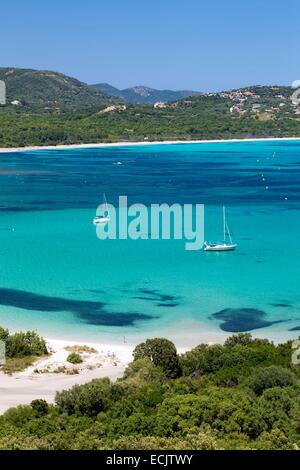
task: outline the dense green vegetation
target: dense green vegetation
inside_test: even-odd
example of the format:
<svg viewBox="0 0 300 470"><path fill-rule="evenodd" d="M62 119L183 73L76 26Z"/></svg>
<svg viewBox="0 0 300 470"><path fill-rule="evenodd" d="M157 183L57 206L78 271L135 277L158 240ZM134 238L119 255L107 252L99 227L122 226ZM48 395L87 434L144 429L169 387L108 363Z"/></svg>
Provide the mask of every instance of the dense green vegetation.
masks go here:
<svg viewBox="0 0 300 470"><path fill-rule="evenodd" d="M277 113L273 118L262 120L249 112L240 117L230 113L230 104L229 99L213 96L211 97L196 97L191 99L191 104L180 103L176 106L158 110L148 106L130 106L125 110L118 110L107 113L101 113L97 110L57 113L27 113L13 109L0 108L0 147L18 147L34 145L46 145L103 142L158 140L194 140L264 137L277 137L300 136L300 121L292 114Z"/></svg>
<svg viewBox="0 0 300 470"><path fill-rule="evenodd" d="M154 108L153 105L135 104L118 105L118 99L76 80L62 74L24 69L0 69L0 80L5 80L7 87L7 106L0 106L0 147L18 147L36 145L76 144L87 143L129 141L195 140L263 137L287 137L300 136L300 116L298 108L292 104L291 97L293 90L289 87L253 87L221 93L207 94L187 98L169 103L164 108Z"/></svg>
<svg viewBox="0 0 300 470"><path fill-rule="evenodd" d="M107 379L94 380L86 385L76 386L69 390L57 393L55 407L42 400L36 400L29 406L21 406L7 411L0 419L0 449L196 449L298 449L300 445L300 417L299 368L291 365L291 342L275 345L267 340L253 339L248 333L231 336L223 345L201 345L180 356L172 343L164 339L149 340L136 347L134 354L135 359L127 368L122 379L114 383Z"/></svg>
<svg viewBox="0 0 300 470"><path fill-rule="evenodd" d="M48 352L45 340L34 331L22 332L18 332L11 335L8 330L0 327L0 341L4 342L5 346L5 355L6 360L4 364L0 365L0 369L7 373L11 373L20 371L31 365L38 357L49 354Z"/></svg>

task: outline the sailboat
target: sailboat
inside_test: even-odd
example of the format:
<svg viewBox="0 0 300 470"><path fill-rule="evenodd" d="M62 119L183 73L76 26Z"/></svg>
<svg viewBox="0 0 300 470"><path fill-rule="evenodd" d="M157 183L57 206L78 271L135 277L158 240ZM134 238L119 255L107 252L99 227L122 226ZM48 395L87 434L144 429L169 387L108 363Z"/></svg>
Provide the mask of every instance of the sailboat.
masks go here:
<svg viewBox="0 0 300 470"><path fill-rule="evenodd" d="M215 243L211 243L205 242L204 245L204 250L207 251L233 251L237 248L237 244L233 243L232 239L226 219L226 210L224 205L223 207L223 242Z"/></svg>
<svg viewBox="0 0 300 470"><path fill-rule="evenodd" d="M105 208L105 213L106 215L97 216L97 214L93 220L93 224L95 225L102 224L107 224L110 220L109 212L108 210L108 206L105 194L103 196L103 204Z"/></svg>

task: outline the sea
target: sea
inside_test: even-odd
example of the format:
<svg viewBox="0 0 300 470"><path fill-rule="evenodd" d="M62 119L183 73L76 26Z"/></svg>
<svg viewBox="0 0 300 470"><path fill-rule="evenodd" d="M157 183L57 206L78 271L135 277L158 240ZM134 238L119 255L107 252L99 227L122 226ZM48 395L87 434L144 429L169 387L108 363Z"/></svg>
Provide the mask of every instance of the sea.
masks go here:
<svg viewBox="0 0 300 470"><path fill-rule="evenodd" d="M112 146L108 147L29 150L0 154L0 325L13 331L34 330L47 337L114 344L134 344L147 338L167 337L183 348L194 346L202 342L219 342L236 332L249 332L256 337L268 338L276 343L299 337L300 327L300 141L294 140L254 141ZM218 241L223 237L222 206L226 206L227 220L233 239L238 245L236 251L217 253L185 249L185 240L171 239L99 239L92 221L105 192L108 203L118 208L119 195L127 196L129 204L204 204L205 240Z"/></svg>

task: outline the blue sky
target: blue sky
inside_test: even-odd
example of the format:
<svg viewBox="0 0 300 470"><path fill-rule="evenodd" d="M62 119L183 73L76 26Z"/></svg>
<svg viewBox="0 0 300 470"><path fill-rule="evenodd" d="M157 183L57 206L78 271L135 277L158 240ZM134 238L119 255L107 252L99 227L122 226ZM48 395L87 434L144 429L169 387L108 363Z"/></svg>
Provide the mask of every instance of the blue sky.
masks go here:
<svg viewBox="0 0 300 470"><path fill-rule="evenodd" d="M89 83L106 82L122 88L141 84L157 88L217 90L252 84L289 84L300 77L299 0L184 0L87 0L83 2L74 0L11 0L1 4L0 47L0 66L11 66L57 70Z"/></svg>

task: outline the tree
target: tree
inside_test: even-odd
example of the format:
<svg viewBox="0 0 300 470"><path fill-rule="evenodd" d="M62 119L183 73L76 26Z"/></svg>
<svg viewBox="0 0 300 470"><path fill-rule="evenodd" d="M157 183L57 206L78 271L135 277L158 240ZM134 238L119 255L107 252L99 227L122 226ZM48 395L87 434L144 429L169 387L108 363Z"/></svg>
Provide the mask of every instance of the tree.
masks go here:
<svg viewBox="0 0 300 470"><path fill-rule="evenodd" d="M34 411L35 411L37 416L40 417L48 414L49 408L48 404L45 400L41 399L36 399L31 402L31 406Z"/></svg>
<svg viewBox="0 0 300 470"><path fill-rule="evenodd" d="M240 333L233 335L226 339L225 343L224 341L224 346L227 347L232 347L236 345L248 345L252 343L253 341L251 334L247 333Z"/></svg>
<svg viewBox="0 0 300 470"><path fill-rule="evenodd" d="M163 370L167 377L171 378L175 378L181 375L181 369L177 352L175 345L170 341L164 338L155 338L153 339L149 339L144 342L140 344L134 349L133 354L134 360L146 358L150 359L155 366L159 367Z"/></svg>
<svg viewBox="0 0 300 470"><path fill-rule="evenodd" d="M184 375L189 375L195 377L205 375L203 374L214 372L220 368L220 359L223 353L224 349L223 345L211 345L201 344L196 347L182 355L180 359L182 370Z"/></svg>
<svg viewBox="0 0 300 470"><path fill-rule="evenodd" d="M288 369L276 366L269 366L271 367L262 368L258 370L254 376L250 378L249 382L249 386L257 395L261 395L266 389L274 387L285 387L293 385L295 381L295 375L290 371Z"/></svg>
<svg viewBox="0 0 300 470"><path fill-rule="evenodd" d="M25 332L19 332L8 336L6 340L6 353L7 357L19 357L35 355L39 356L48 354L48 352L45 340L41 337L34 331Z"/></svg>

